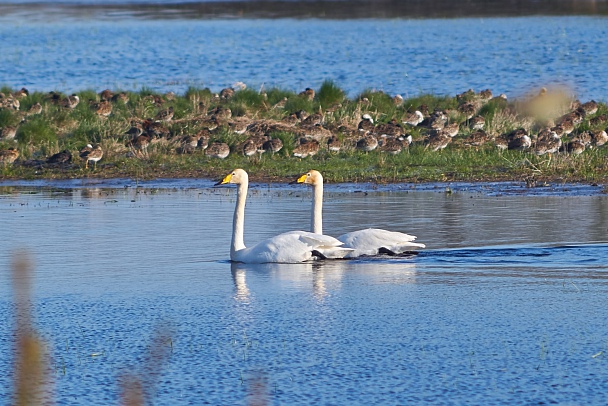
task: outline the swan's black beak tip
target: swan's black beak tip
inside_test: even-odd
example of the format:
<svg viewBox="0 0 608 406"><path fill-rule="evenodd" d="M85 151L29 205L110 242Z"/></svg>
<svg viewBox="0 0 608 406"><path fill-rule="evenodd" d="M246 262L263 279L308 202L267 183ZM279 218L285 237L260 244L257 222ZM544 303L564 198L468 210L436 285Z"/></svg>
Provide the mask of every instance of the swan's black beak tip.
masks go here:
<svg viewBox="0 0 608 406"><path fill-rule="evenodd" d="M213 185L214 187L222 185L222 181L219 181Z"/></svg>
<svg viewBox="0 0 608 406"><path fill-rule="evenodd" d="M296 184L298 183L298 180L297 179L291 182L289 182L289 185Z"/></svg>

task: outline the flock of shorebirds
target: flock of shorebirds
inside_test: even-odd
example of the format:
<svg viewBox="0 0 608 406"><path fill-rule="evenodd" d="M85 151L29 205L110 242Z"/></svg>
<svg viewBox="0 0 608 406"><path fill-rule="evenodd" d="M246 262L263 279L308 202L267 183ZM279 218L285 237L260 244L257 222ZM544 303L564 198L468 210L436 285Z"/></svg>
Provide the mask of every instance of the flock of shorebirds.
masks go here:
<svg viewBox="0 0 608 406"><path fill-rule="evenodd" d="M244 116L234 117L228 103L239 89L224 88L194 117L174 120L175 109L171 104L177 97L173 94L144 96L157 107L155 117L144 119L133 117L127 130L122 134L126 154L137 157L148 157L148 147L162 139L174 141L176 153L194 153L200 151L209 157L223 159L234 153L253 157L266 152L277 153L283 149L283 139L276 137L276 133L291 133L294 137L293 157L303 158L312 156L324 149L331 153L358 150L366 153L376 150L390 154L399 154L414 142L421 143L430 151L441 151L456 139L460 145L474 147L492 143L501 150L528 150L540 155L562 152L580 155L586 148L599 147L608 142L608 136L605 129L607 118L605 114L598 114L598 105L594 100L584 103L569 100L566 106L562 103L560 113L543 114L542 120L536 118L528 128L522 126L506 133L488 132L486 118L480 114L486 104L491 103L517 116L535 107L554 104L545 102L553 99L553 95L544 88L536 95L518 107L508 103L505 95L494 97L490 89L476 93L472 90L456 95L457 107L450 110L430 110L424 105L399 110L405 100L399 95L392 97L398 115L387 122L378 122L378 117L383 118L381 113L375 110L368 99L360 97L355 110L361 119L337 119L334 113L343 106L337 103L312 114L304 110L285 111L287 97L267 108L282 119L255 119ZM20 111L20 101L30 94L25 88L8 95L0 93L0 109L7 109L19 114L22 122L43 112L43 104L33 103L27 111ZM88 105L101 119L110 116L116 103L129 103L129 93L104 90ZM69 111L74 109L82 102L76 94L65 96L51 91L44 101ZM78 154L88 168L90 161L95 165L105 156L101 146L88 144ZM36 162L52 165L66 164L72 162L72 152L65 150ZM19 158L18 148L0 149L0 163L11 164ZM0 141L12 141L18 133L18 126L5 126L0 129ZM196 129L196 133L177 137L172 134L173 125L182 123ZM218 134L227 130L240 136L238 143L229 146ZM308 88L297 96L312 102L315 98L315 90ZM584 121L585 131L581 130Z"/></svg>

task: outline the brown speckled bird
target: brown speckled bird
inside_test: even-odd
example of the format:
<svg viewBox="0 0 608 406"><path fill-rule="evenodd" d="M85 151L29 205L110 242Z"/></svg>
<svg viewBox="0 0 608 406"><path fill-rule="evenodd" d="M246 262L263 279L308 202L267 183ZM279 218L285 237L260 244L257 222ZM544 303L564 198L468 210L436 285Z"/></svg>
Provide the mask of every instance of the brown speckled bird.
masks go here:
<svg viewBox="0 0 608 406"><path fill-rule="evenodd" d="M90 144L87 144L87 146L80 150L79 156L85 161L85 169L88 169L88 164L90 160L94 163L94 167L96 170L96 163L103 158L103 151L99 144L94 147Z"/></svg>
<svg viewBox="0 0 608 406"><path fill-rule="evenodd" d="M205 155L210 157L222 159L226 158L230 153L230 149L227 143L220 142L215 142L210 144L205 151Z"/></svg>
<svg viewBox="0 0 608 406"><path fill-rule="evenodd" d="M35 103L30 107L26 113L27 116L41 114L43 110L42 105L39 103Z"/></svg>
<svg viewBox="0 0 608 406"><path fill-rule="evenodd" d="M294 148L293 153L294 157L304 158L315 155L319 149L319 142L315 140L303 138L300 141L299 145Z"/></svg>
<svg viewBox="0 0 608 406"><path fill-rule="evenodd" d="M134 155L140 157L148 157L148 153L147 149L150 144L151 138L148 134L143 134L138 136L134 137L127 143L127 147L128 147L132 150Z"/></svg>
<svg viewBox="0 0 608 406"><path fill-rule="evenodd" d="M61 100L60 99L59 103L61 107L67 108L71 110L72 109L76 108L80 101L79 96L75 95L77 94L73 94Z"/></svg>
<svg viewBox="0 0 608 406"><path fill-rule="evenodd" d="M272 138L269 140L265 141L262 147L266 152L276 153L280 151L283 147L283 143L281 139L279 138Z"/></svg>
<svg viewBox="0 0 608 406"><path fill-rule="evenodd" d="M72 158L72 153L68 150L63 150L47 158L46 163L51 164L65 164L71 162Z"/></svg>
<svg viewBox="0 0 608 406"><path fill-rule="evenodd" d="M584 143L582 141L575 139L563 145L560 149L560 151L570 153L574 155L579 155L585 151L586 147Z"/></svg>
<svg viewBox="0 0 608 406"><path fill-rule="evenodd" d="M328 150L335 153L340 152L342 145L342 144L340 140L337 136L333 136L328 139L327 144Z"/></svg>
<svg viewBox="0 0 608 406"><path fill-rule="evenodd" d="M443 149L447 147L447 145L451 143L452 139L449 135L442 131L438 131L428 137L425 141L426 147L432 151L438 151Z"/></svg>
<svg viewBox="0 0 608 406"><path fill-rule="evenodd" d="M0 163L1 163L5 166L11 164L13 164L18 158L20 154L15 148L10 148L6 150L0 150Z"/></svg>
<svg viewBox="0 0 608 406"><path fill-rule="evenodd" d="M174 109L171 105L168 109L162 110L157 113L154 120L164 122L168 122L172 120L174 115Z"/></svg>
<svg viewBox="0 0 608 406"><path fill-rule="evenodd" d="M92 104L92 108L98 116L103 117L108 117L112 112L112 106L111 102L107 101L100 101L102 102Z"/></svg>
<svg viewBox="0 0 608 406"><path fill-rule="evenodd" d="M13 126L6 126L0 129L0 139L3 140L11 140L15 138L17 131L17 127Z"/></svg>
<svg viewBox="0 0 608 406"><path fill-rule="evenodd" d="M299 96L303 97L310 101L312 101L313 100L315 96L315 92L314 89L310 88L306 88L303 92L299 93Z"/></svg>
<svg viewBox="0 0 608 406"><path fill-rule="evenodd" d="M227 100L233 97L235 93L235 90L231 88L225 88L221 90L219 95L220 99Z"/></svg>
<svg viewBox="0 0 608 406"><path fill-rule="evenodd" d="M372 135L366 135L358 140L356 146L357 149L365 152L369 152L375 150L378 146L378 141L376 137Z"/></svg>
<svg viewBox="0 0 608 406"><path fill-rule="evenodd" d="M104 101L108 101L112 100L113 96L114 96L112 91L108 89L106 89L99 93L100 99L100 100Z"/></svg>

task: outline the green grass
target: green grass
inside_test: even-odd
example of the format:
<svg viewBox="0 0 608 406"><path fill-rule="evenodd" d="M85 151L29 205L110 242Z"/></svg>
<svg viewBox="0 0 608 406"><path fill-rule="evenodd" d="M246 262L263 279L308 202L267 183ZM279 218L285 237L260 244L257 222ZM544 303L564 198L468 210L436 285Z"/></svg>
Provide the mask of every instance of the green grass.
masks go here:
<svg viewBox="0 0 608 406"><path fill-rule="evenodd" d="M273 106L284 98L289 98L287 99L298 97L295 93L290 91L278 88L272 88L266 91L268 104L269 106Z"/></svg>
<svg viewBox="0 0 608 406"><path fill-rule="evenodd" d="M15 89L13 89L7 86L3 86L1 87L0 88L0 93L4 93L6 95L13 93Z"/></svg>
<svg viewBox="0 0 608 406"><path fill-rule="evenodd" d="M391 96L383 92L368 90L360 94L357 99L361 100L365 99L369 100L369 105L367 109L375 113L376 116L393 117L397 109L397 108L392 100Z"/></svg>
<svg viewBox="0 0 608 406"><path fill-rule="evenodd" d="M296 97L292 97L288 98L285 106L284 111L289 112L294 112L302 110L306 111L310 113L314 112L314 105L313 101L310 101L302 97Z"/></svg>
<svg viewBox="0 0 608 406"><path fill-rule="evenodd" d="M249 89L243 89L245 90L240 90L235 93L234 97L230 100L230 104L235 103L239 103L249 109L262 109L266 108L266 101L263 95L255 90Z"/></svg>
<svg viewBox="0 0 608 406"><path fill-rule="evenodd" d="M323 108L326 108L338 103L340 103L345 99L345 95L344 91L337 86L333 81L327 80L322 83L322 84L319 90L316 95L318 101Z"/></svg>
<svg viewBox="0 0 608 406"><path fill-rule="evenodd" d="M96 91L91 89L87 89L76 93L79 97L81 101L91 100L92 101L96 101L100 100L99 96Z"/></svg>
<svg viewBox="0 0 608 406"><path fill-rule="evenodd" d="M184 156L178 153L181 137L205 128L206 113L219 105L230 107L234 117L244 116L258 120L280 120L286 115L301 110L311 113L324 112L325 126L345 141L352 143L350 132L337 130L342 125L350 126L352 132L363 114L368 113L378 122L401 121L405 114L424 105L431 111L438 109L447 110L453 119L460 117L455 112L460 102L454 97L424 94L404 100L403 106L396 106L391 95L378 91L368 90L350 100L333 81L325 81L317 91L314 100L310 101L294 92L278 88L259 91L251 89L239 90L230 100L217 100L209 89L190 88L174 99L145 88L137 92L129 92L129 103L113 102L113 113L107 118L99 118L89 106L100 99L96 91L88 90L78 92L81 102L75 109L69 110L51 103L46 93L34 92L20 101L24 109L37 102L43 104L43 114L28 117L19 111L0 109L0 126L18 125L17 141L0 141L0 150L16 146L21 153L21 161L28 159L44 159L53 153L67 148L75 155L86 144L100 143L106 152L94 171L83 172L80 168L52 169L35 169L17 164L3 168L2 178L60 178L86 176L115 177L146 177L219 176L235 167L240 166L251 172L252 177L260 179L288 178L313 167L323 172L326 179L331 182L356 181L397 182L401 181L490 180L538 179L579 180L603 183L608 175L608 148L591 149L579 156L557 154L551 158L517 151L501 152L492 145L476 148L464 147L461 141L471 131L462 124L460 134L448 148L439 152L427 151L421 142L415 142L409 149L395 156L375 151L366 154L348 147L338 154L321 149L317 155L302 160L291 156L299 137L297 127L269 134L283 140L283 150L275 154L264 154L256 158L243 157L239 150L247 135L234 134L225 122L212 133L211 140L229 143L232 153L226 160L208 159L201 150ZM175 109L174 121L165 124L171 135L150 147L148 156L132 157L128 155L126 131L130 128L132 120L152 118L160 111L171 106ZM496 135L521 127L529 130L535 126L534 119L512 111L518 106L513 102L494 100L481 105L479 112L486 120L486 131ZM426 128L404 126L405 131L420 141L429 132ZM591 127L588 116L575 132L605 128L608 123ZM272 109L273 105L287 97L285 109ZM608 113L608 105L600 103L597 115ZM324 111L340 103L340 107L331 112ZM13 90L4 88L5 94Z"/></svg>
<svg viewBox="0 0 608 406"><path fill-rule="evenodd" d="M413 111L418 110L421 105L426 105L430 113L436 109L447 110L452 110L457 108L458 104L455 98L446 96L437 96L430 94L425 94L404 100L403 106L405 110Z"/></svg>
<svg viewBox="0 0 608 406"><path fill-rule="evenodd" d="M7 109L4 109L0 110L0 128L2 128L6 126L12 126L16 125L19 121L18 117L14 114L12 110Z"/></svg>
<svg viewBox="0 0 608 406"><path fill-rule="evenodd" d="M56 143L58 140L55 132L48 121L47 121L42 117L36 117L20 126L17 133L16 138L21 145L39 145L49 143Z"/></svg>

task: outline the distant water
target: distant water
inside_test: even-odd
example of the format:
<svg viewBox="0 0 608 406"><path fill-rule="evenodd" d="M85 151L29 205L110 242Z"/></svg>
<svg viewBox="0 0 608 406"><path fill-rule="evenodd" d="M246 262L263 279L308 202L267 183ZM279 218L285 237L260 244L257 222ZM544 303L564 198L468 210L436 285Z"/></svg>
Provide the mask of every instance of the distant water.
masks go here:
<svg viewBox="0 0 608 406"><path fill-rule="evenodd" d="M160 12L153 18L138 18L131 12L116 11L99 17L95 14L64 15L60 13L45 14L27 11L0 13L0 54L3 60L0 66L0 85L42 91L58 90L69 92L87 89L101 90L105 88L135 90L145 87L158 91L184 92L189 86L211 88L215 92L240 80L255 89L277 86L297 91L310 87L318 87L326 79L331 79L353 96L368 88L409 96L427 93L454 95L469 88L479 90L487 88L514 97L549 84L563 84L581 99L607 100L608 42L608 20L603 17L530 17L504 18L323 20L319 19L231 19L198 20L177 19L169 12Z"/></svg>

